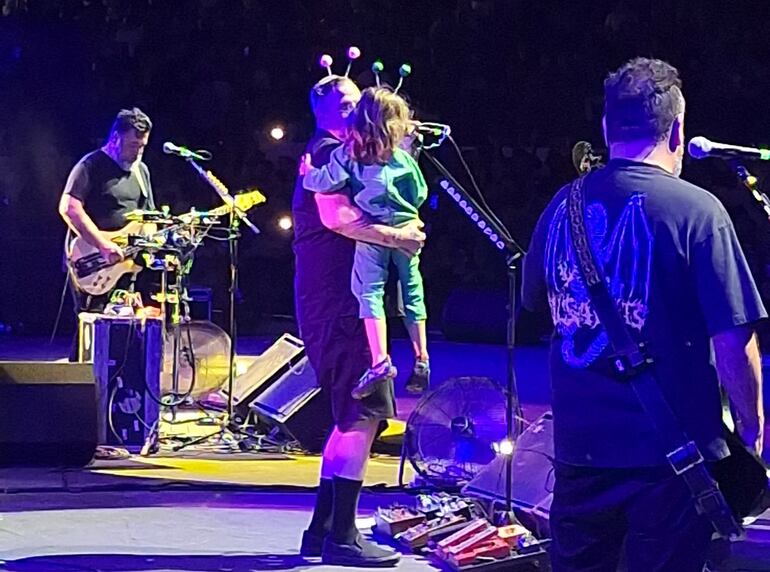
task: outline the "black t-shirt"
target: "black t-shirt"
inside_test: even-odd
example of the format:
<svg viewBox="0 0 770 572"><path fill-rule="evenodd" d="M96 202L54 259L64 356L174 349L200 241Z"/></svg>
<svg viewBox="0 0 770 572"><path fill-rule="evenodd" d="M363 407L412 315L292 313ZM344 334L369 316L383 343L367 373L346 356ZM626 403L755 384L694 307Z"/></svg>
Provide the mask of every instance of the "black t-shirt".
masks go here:
<svg viewBox="0 0 770 572"><path fill-rule="evenodd" d="M314 193L303 188L301 176L296 182L292 205L295 238L293 245L296 265L295 284L295 303L298 323L301 329L309 324L325 322L340 317L358 315L358 304L351 290L351 276L355 246L354 241L324 227L320 219ZM311 154L313 166L318 167L328 163L331 151L341 143L327 131L317 130L307 145L305 152ZM346 187L338 192L348 192Z"/></svg>
<svg viewBox="0 0 770 572"><path fill-rule="evenodd" d="M656 377L684 430L710 459L725 455L721 432L720 393L709 340L714 334L767 316L731 222L724 208L713 195L652 165L624 160L611 160L607 166L588 175L585 182L587 231L598 259L602 260L610 289L633 336L648 342L655 361ZM567 186L559 191L539 220L524 265L523 304L532 311L550 309L555 328L550 357L556 456L562 463L606 467L650 466L666 463L657 434L628 383L614 379L607 368L608 340L591 306L575 260L565 209Z"/></svg>
<svg viewBox="0 0 770 572"><path fill-rule="evenodd" d="M148 168L144 163L140 163L137 172L127 171L122 168L100 148L84 156L72 169L64 192L82 201L86 212L100 230L117 230L126 224L125 216L135 209L155 209ZM141 176L145 191L136 176Z"/></svg>

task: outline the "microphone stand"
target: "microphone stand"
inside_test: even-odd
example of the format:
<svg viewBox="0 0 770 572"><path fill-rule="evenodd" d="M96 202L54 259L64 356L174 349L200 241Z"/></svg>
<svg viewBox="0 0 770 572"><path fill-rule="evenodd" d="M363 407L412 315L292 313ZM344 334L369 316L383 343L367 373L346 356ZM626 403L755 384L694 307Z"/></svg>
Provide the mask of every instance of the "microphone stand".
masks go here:
<svg viewBox="0 0 770 572"><path fill-rule="evenodd" d="M230 209L230 221L228 237L229 255L229 277L230 281L229 294L228 334L230 338L229 372L227 390L228 397L226 414L227 420L222 429L227 428L235 433L241 430L233 424L234 411L233 392L235 366L235 350L237 330L236 314L235 310L236 302L235 298L238 287L238 240L241 236L240 227L241 222L245 225L256 235L260 234L260 230L248 219L245 211L238 207L228 189L213 173L205 170L195 162L192 156L185 159L213 189ZM185 447L207 439L214 435L209 435L185 444Z"/></svg>
<svg viewBox="0 0 770 572"><path fill-rule="evenodd" d="M422 153L449 183L442 186L460 207L505 256L508 280L508 317L506 337L507 355L506 398L506 436L508 442L513 446L514 438L521 433L523 415L518 394L514 362L517 286L516 276L517 268L517 260L525 254L524 249L515 241L493 213L489 212L477 202L438 159L428 149L423 149ZM506 455L506 495L505 500L507 514L512 515L512 460L513 456L512 452Z"/></svg>

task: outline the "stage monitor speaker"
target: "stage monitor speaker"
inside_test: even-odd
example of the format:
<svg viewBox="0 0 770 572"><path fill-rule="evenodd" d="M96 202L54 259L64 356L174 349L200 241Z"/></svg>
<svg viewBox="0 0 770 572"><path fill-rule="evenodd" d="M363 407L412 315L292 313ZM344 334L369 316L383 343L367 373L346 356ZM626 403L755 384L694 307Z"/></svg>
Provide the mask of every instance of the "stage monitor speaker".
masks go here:
<svg viewBox="0 0 770 572"><path fill-rule="evenodd" d="M248 415L250 406L260 395L300 362L306 356L303 341L289 334L284 334L264 352L256 358L246 371L234 380L233 387L234 419L236 423L243 423Z"/></svg>
<svg viewBox="0 0 770 572"><path fill-rule="evenodd" d="M302 357L296 364L285 370L281 376L276 379L252 402L251 406L261 420L271 425L279 427L283 433L294 439L307 451L316 453L322 451L325 440L333 425L329 400L317 384L316 376L306 357Z"/></svg>
<svg viewBox="0 0 770 572"><path fill-rule="evenodd" d="M0 362L0 466L32 465L53 466L83 466L89 463L93 457L97 442L97 424L96 391L92 366L88 364L42 362Z"/></svg>
<svg viewBox="0 0 770 572"><path fill-rule="evenodd" d="M549 521L554 483L553 461L554 457L553 430L553 416L550 411L545 413L528 427L517 439L511 464L512 476L512 503L518 517L524 526L537 533L540 538L549 537ZM470 496L475 496L489 500L506 501L506 481L509 457L499 454L465 486L462 492Z"/></svg>

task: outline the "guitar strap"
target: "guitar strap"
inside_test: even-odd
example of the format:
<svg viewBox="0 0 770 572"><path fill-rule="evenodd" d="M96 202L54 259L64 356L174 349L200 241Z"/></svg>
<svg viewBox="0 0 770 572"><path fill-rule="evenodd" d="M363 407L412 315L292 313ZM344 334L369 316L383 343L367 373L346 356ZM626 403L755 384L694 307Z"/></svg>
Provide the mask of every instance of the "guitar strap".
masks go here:
<svg viewBox="0 0 770 572"><path fill-rule="evenodd" d="M151 210L155 208L153 198L150 193L147 183L141 169L141 160L136 160L131 167L131 171L135 177L143 195L147 201L147 205Z"/></svg>
<svg viewBox="0 0 770 572"><path fill-rule="evenodd" d="M602 266L597 260L585 228L585 197L583 188L586 177L580 177L573 182L569 190L567 204L571 240L576 256L577 265L588 292L593 309L606 332L613 354L609 358L612 369L630 383L642 407L651 419L667 452L666 457L675 474L681 475L689 489L698 513L706 516L718 534L724 538L736 538L741 536L742 528L735 518L722 493L706 467L703 457L695 442L686 435L662 392L654 374L653 359L647 354L645 344L634 341L609 290Z"/></svg>

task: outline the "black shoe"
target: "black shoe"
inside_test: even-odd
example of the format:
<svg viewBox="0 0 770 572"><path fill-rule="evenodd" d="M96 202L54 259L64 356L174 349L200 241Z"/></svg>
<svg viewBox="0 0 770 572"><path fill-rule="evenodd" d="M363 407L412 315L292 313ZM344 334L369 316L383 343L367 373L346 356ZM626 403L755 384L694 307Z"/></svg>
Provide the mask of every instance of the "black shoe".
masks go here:
<svg viewBox="0 0 770 572"><path fill-rule="evenodd" d="M317 534L310 530L306 530L303 532L300 549L300 555L304 557L320 557L322 554L322 550L325 536Z"/></svg>
<svg viewBox="0 0 770 572"><path fill-rule="evenodd" d="M372 394L376 389L377 384L390 379L394 379L397 374L397 370L392 364L389 356L376 365L368 369L360 379L356 387L352 390L351 394L354 399L360 400L365 398Z"/></svg>
<svg viewBox="0 0 770 572"><path fill-rule="evenodd" d="M430 382L430 366L428 361L416 360L413 370L406 384L406 391L411 394L422 394L429 388Z"/></svg>
<svg viewBox="0 0 770 572"><path fill-rule="evenodd" d="M327 564L343 566L372 567L389 567L396 566L400 560L400 555L392 550L384 549L358 535L352 544L343 544L335 542L331 537L327 537L323 544L322 563Z"/></svg>

